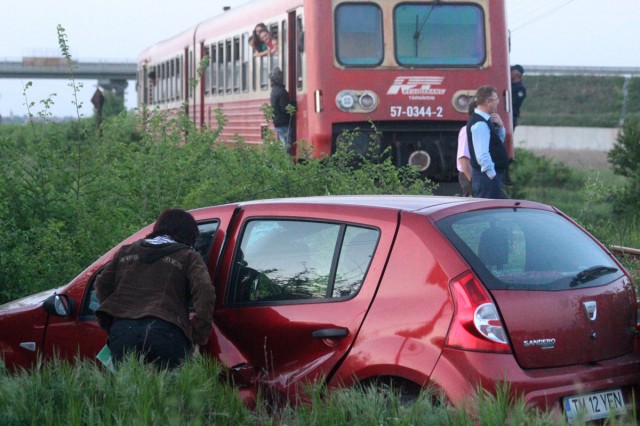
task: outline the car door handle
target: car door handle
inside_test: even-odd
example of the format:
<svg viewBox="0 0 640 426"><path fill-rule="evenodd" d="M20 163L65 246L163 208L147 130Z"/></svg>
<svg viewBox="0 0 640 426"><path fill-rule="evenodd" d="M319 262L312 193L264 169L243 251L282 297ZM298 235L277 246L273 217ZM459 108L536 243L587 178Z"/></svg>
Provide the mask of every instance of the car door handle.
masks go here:
<svg viewBox="0 0 640 426"><path fill-rule="evenodd" d="M317 330L312 332L312 336L315 338L339 338L344 337L348 335L348 329L344 328L328 328L324 329Z"/></svg>

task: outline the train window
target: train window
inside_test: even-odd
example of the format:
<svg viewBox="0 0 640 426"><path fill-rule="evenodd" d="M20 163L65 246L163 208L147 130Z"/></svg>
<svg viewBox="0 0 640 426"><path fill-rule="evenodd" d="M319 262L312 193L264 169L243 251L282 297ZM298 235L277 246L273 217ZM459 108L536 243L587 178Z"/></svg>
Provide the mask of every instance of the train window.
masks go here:
<svg viewBox="0 0 640 426"><path fill-rule="evenodd" d="M166 63L162 63L161 66L161 97L160 101L165 102L167 98L167 88L166 67Z"/></svg>
<svg viewBox="0 0 640 426"><path fill-rule="evenodd" d="M335 14L335 26L336 56L339 63L345 66L377 66L383 61L383 36L382 13L378 5L365 3L357 4L348 3L337 6Z"/></svg>
<svg viewBox="0 0 640 426"><path fill-rule="evenodd" d="M170 95L172 100L176 100L176 68L175 70L176 65L174 60L170 60L169 64L170 66Z"/></svg>
<svg viewBox="0 0 640 426"><path fill-rule="evenodd" d="M217 90L217 52L215 44L210 46L210 50L211 54L210 63L211 64L207 72L210 74L211 84L211 94L215 94Z"/></svg>
<svg viewBox="0 0 640 426"><path fill-rule="evenodd" d="M225 47L225 78L226 84L225 88L227 92L231 92L233 83L232 78L233 75L232 70L232 57L231 40L226 40Z"/></svg>
<svg viewBox="0 0 640 426"><path fill-rule="evenodd" d="M297 16L296 20L297 42L298 46L297 50L296 71L297 85L298 89L302 89L303 83L303 66L304 62L302 57L304 50L304 39L303 16Z"/></svg>
<svg viewBox="0 0 640 426"><path fill-rule="evenodd" d="M150 104L153 104L157 102L157 89L158 91L157 78L158 77L155 65L154 67L151 67L151 71L149 73L149 80L151 96L150 97Z"/></svg>
<svg viewBox="0 0 640 426"><path fill-rule="evenodd" d="M249 61L252 54L252 50L248 44L249 33L244 33L242 36L242 41L241 45L242 53L242 60L241 83L242 91L244 92L248 91L248 77Z"/></svg>
<svg viewBox="0 0 640 426"><path fill-rule="evenodd" d="M206 60L206 69L202 70L204 78L205 88L205 94L211 94L211 81L210 68L211 70L210 61L210 49L208 46L204 48L203 56L202 60Z"/></svg>
<svg viewBox="0 0 640 426"><path fill-rule="evenodd" d="M260 86L263 91L268 89L269 80L268 82L269 64L270 56L268 55L258 57L259 66L260 74Z"/></svg>
<svg viewBox="0 0 640 426"><path fill-rule="evenodd" d="M396 54L396 58L399 64L407 66L477 66L483 63L486 57L484 14L482 8L476 5L465 4L417 3L403 3L394 9L394 35Z"/></svg>
<svg viewBox="0 0 640 426"><path fill-rule="evenodd" d="M176 58L172 61L174 69L173 78L174 96L176 100L179 100L179 92L180 88L179 75L179 60L180 59Z"/></svg>
<svg viewBox="0 0 640 426"><path fill-rule="evenodd" d="M182 99L182 86L183 88L182 80L181 75L182 77L181 66L181 57L179 57L175 59L176 69L176 95L177 99Z"/></svg>
<svg viewBox="0 0 640 426"><path fill-rule="evenodd" d="M279 40L279 45L283 53L282 56L281 68L283 72L283 80L286 84L288 78L287 75L288 66L287 59L287 55L286 53L288 49L287 43L288 39L287 32L287 21L283 20L281 23L282 31Z"/></svg>
<svg viewBox="0 0 640 426"><path fill-rule="evenodd" d="M240 91L241 78L240 41L239 37L235 37L233 41L233 87L235 93Z"/></svg>
<svg viewBox="0 0 640 426"><path fill-rule="evenodd" d="M221 41L218 45L218 63L217 70L218 92L219 94L223 94L224 90L224 46Z"/></svg>
<svg viewBox="0 0 640 426"><path fill-rule="evenodd" d="M194 63L193 51L191 50L189 51L188 70L187 68L188 79L195 78L194 72L192 64ZM188 94L189 98L193 98L194 96L194 89L193 85L189 84L188 87Z"/></svg>

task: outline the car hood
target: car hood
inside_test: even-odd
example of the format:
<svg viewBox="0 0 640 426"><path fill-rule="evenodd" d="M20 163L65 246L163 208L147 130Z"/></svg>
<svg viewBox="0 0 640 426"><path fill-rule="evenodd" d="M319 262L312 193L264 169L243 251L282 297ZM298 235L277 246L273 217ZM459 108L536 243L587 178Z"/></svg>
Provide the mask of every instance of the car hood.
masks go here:
<svg viewBox="0 0 640 426"><path fill-rule="evenodd" d="M23 298L12 301L2 305L0 305L0 312L24 308L34 306L38 306L46 299L57 292L62 287L42 291L42 292L27 296Z"/></svg>
<svg viewBox="0 0 640 426"><path fill-rule="evenodd" d="M626 354L633 350L634 342L633 331L636 319L635 293L629 280L624 277L607 285L587 288L556 291L519 291L495 290L491 292L498 306L508 333L516 359L522 368L546 368L588 363L592 363Z"/></svg>

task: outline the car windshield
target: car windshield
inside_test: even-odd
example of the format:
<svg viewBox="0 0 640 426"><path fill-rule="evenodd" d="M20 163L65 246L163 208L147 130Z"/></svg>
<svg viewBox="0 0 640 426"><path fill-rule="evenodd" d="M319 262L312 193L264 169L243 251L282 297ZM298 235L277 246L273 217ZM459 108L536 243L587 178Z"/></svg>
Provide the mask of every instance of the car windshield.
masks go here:
<svg viewBox="0 0 640 426"><path fill-rule="evenodd" d="M437 222L438 227L467 261L489 289L560 290L573 288L602 285L620 277L622 272L612 258L585 232L561 216L552 212L528 209L513 209L509 208L468 212L447 217Z"/></svg>

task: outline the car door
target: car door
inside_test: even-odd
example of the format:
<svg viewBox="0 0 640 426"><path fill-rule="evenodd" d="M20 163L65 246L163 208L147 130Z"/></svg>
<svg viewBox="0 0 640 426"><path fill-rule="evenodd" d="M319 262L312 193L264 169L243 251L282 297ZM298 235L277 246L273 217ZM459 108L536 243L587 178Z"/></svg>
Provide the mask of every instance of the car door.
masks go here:
<svg viewBox="0 0 640 426"><path fill-rule="evenodd" d="M44 332L43 344L43 352L47 357L54 354L65 359L71 360L78 355L89 358L94 358L107 341L107 334L99 325L95 316L95 311L99 305L93 285L100 270L115 253L120 245L110 251L77 277L63 292L76 302L79 307L70 318L58 317L51 315L48 319ZM191 212L197 221L200 232L200 237L194 248L200 252L208 266L210 273L214 272L222 242L225 234L224 229L230 221L235 207L231 205L221 206L201 209ZM144 237L151 232L151 224L136 233L120 244L127 244Z"/></svg>
<svg viewBox="0 0 640 426"><path fill-rule="evenodd" d="M293 204L246 205L238 214L224 252L218 279L223 292L214 316L219 338L238 352L233 356L222 353L221 360L229 367L240 367L250 372L245 379L262 383L293 396L307 383L317 382L328 376L351 347L373 299L393 241L397 226L397 212L389 209Z"/></svg>

